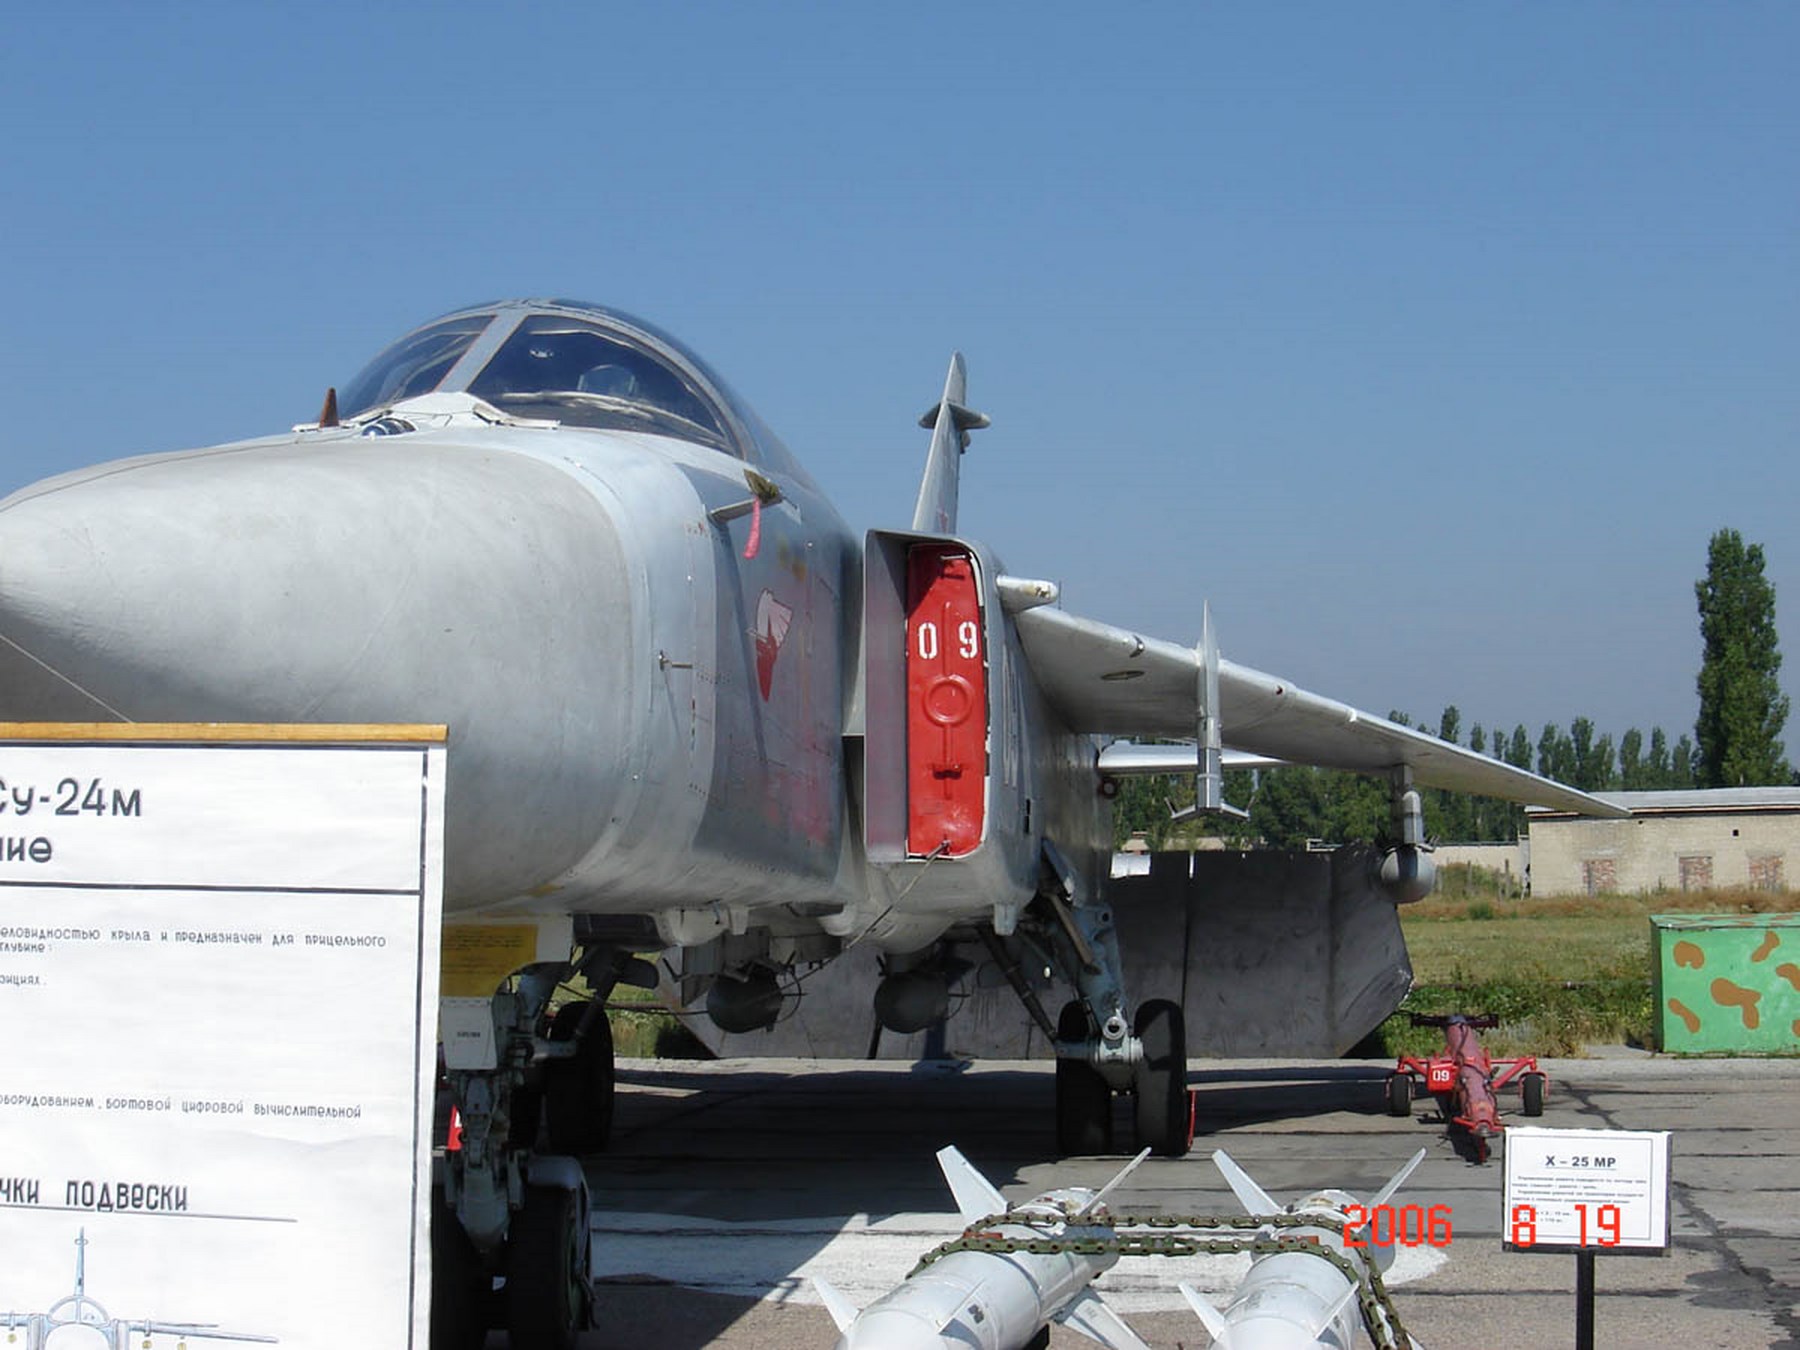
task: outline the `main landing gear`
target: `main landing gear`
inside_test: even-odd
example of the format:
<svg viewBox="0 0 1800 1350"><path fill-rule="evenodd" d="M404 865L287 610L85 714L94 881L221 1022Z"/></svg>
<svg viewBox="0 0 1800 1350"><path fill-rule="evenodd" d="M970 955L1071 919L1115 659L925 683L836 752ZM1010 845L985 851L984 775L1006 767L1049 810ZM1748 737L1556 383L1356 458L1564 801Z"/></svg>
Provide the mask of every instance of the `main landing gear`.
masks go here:
<svg viewBox="0 0 1800 1350"><path fill-rule="evenodd" d="M1053 846L1045 843L1045 878L1029 921L1080 995L1064 1006L1055 1025L1057 1145L1063 1154L1096 1154L1114 1152L1113 1099L1117 1092L1132 1096L1136 1146L1171 1158L1185 1155L1191 1144L1185 1029L1182 1007L1165 999L1146 1000L1128 1019L1117 935L1110 906L1097 901L1073 902L1074 877ZM1052 1029L1034 993L1014 969L1003 968L1028 1009L1047 1032Z"/></svg>
<svg viewBox="0 0 1800 1350"><path fill-rule="evenodd" d="M589 1198L579 1156L604 1149L612 1121L614 1070L612 1041L604 1004L617 982L654 985L654 971L640 960L607 949L586 952L578 963L538 963L517 971L491 1000L491 1038L484 1026L446 1027L445 1078L460 1119L460 1134L435 1168L432 1219L431 1350L480 1350L490 1327L505 1327L515 1350L574 1350L577 1335L591 1324ZM595 998L550 1011L551 995L573 974L583 975ZM540 1132L548 1138L551 1153L535 1152Z"/></svg>

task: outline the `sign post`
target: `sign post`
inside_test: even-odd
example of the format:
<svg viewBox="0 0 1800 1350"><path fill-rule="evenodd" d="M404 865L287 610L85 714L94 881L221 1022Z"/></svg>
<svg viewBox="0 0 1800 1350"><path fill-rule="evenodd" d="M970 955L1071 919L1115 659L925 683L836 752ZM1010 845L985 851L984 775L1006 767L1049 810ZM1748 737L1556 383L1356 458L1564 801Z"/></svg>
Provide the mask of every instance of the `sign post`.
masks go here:
<svg viewBox="0 0 1800 1350"><path fill-rule="evenodd" d="M443 727L0 725L0 1023L7 1041L0 1074L0 1323L39 1345L71 1319L101 1329L110 1345L266 1341L296 1350L362 1343L423 1349L428 1342L430 1140L435 1063L445 743Z"/></svg>
<svg viewBox="0 0 1800 1350"><path fill-rule="evenodd" d="M1578 1130L1514 1127L1506 1131L1502 1218L1504 1250L1528 1252L1573 1252L1576 1257L1576 1350L1591 1350L1594 1345L1595 1256L1599 1253L1665 1255L1669 1252L1669 1132Z"/></svg>

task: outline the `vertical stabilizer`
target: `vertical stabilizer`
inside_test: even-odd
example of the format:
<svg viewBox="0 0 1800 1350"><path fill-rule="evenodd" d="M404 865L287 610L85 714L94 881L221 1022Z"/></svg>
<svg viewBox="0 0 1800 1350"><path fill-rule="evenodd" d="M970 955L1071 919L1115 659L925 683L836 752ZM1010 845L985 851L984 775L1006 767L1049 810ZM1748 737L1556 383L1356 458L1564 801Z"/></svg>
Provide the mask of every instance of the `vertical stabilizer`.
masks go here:
<svg viewBox="0 0 1800 1350"><path fill-rule="evenodd" d="M957 524L960 460L971 431L989 426L988 418L965 407L966 385L965 363L961 353L953 354L942 400L920 418L920 425L934 432L912 522L915 531L945 534L954 532Z"/></svg>

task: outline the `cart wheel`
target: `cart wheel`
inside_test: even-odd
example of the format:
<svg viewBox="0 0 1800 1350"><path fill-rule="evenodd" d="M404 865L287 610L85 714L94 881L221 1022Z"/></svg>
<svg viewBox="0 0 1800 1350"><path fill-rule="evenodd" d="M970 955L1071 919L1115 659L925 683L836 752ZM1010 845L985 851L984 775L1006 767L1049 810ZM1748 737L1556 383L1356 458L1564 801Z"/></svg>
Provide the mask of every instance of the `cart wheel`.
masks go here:
<svg viewBox="0 0 1800 1350"><path fill-rule="evenodd" d="M1522 1113L1529 1117L1538 1117L1543 1115L1547 1082L1546 1075L1534 1072L1523 1075L1521 1080Z"/></svg>
<svg viewBox="0 0 1800 1350"><path fill-rule="evenodd" d="M1386 1087L1388 1111L1392 1115L1398 1117L1408 1117L1412 1114L1413 1086L1411 1075L1403 1073L1394 1073L1388 1077Z"/></svg>

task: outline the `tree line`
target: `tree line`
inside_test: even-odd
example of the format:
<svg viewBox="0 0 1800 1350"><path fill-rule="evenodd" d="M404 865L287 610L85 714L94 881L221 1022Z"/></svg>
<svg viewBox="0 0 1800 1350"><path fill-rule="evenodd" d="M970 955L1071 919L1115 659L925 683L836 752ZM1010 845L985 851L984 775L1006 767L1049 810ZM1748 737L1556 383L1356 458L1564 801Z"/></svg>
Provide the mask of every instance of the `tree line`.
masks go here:
<svg viewBox="0 0 1800 1350"><path fill-rule="evenodd" d="M1701 708L1694 737L1682 733L1672 745L1662 727L1628 729L1616 740L1583 715L1564 728L1547 723L1534 739L1526 725L1469 726L1467 748L1588 792L1672 790L1800 783L1783 756L1780 735L1790 706L1778 683L1780 659L1774 621L1774 588L1764 575L1765 559L1760 545L1746 545L1737 531L1724 528L1710 541L1706 574L1695 585L1704 650L1697 686ZM1225 775L1225 799L1249 811L1249 821L1223 824L1228 843L1296 849L1315 839L1334 844L1385 839L1389 832L1390 792L1385 782L1358 774L1290 765L1257 773L1236 770ZM1446 841L1514 840L1524 829L1524 808L1494 799L1428 789L1422 792L1427 834ZM1171 846L1170 808L1193 802L1192 780L1152 776L1124 780L1114 804L1115 845L1141 831L1152 849ZM1461 711L1453 705L1442 710L1435 733L1445 741L1464 745ZM1430 724L1390 711L1392 721L1426 730Z"/></svg>

